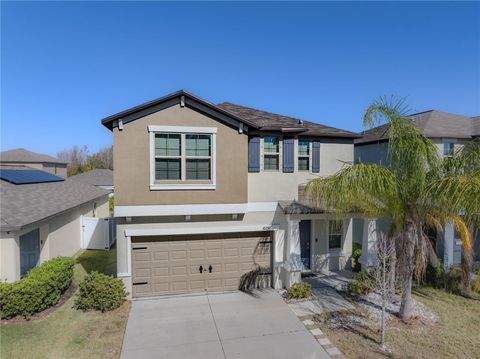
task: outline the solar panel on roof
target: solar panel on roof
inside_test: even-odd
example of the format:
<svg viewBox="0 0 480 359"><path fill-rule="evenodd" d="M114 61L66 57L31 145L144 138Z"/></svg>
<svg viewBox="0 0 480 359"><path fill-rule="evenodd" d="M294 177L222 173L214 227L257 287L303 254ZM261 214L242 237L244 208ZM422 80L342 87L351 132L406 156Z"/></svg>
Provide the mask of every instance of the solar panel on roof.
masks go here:
<svg viewBox="0 0 480 359"><path fill-rule="evenodd" d="M60 177L44 171L33 169L29 169L25 170L21 169L0 169L0 177L1 179L14 184L25 184L42 183L64 181L64 178Z"/></svg>

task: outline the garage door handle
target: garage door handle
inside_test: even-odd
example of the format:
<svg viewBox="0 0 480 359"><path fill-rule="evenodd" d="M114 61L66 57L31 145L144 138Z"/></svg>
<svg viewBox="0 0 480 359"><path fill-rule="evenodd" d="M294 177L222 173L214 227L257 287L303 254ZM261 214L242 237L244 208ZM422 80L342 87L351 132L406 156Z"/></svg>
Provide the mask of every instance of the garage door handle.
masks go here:
<svg viewBox="0 0 480 359"><path fill-rule="evenodd" d="M200 265L199 270L200 273L203 273L203 269L202 265Z"/></svg>
<svg viewBox="0 0 480 359"><path fill-rule="evenodd" d="M210 274L211 272L212 274L212 269L213 269L211 265L210 265L208 269Z"/></svg>

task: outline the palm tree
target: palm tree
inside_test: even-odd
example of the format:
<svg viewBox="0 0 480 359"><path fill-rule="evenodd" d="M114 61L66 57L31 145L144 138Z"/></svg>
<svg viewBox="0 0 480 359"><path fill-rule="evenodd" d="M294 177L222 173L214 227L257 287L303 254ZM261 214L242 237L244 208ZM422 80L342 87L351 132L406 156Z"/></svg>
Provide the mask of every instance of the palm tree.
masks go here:
<svg viewBox="0 0 480 359"><path fill-rule="evenodd" d="M462 255L461 259L463 288L466 293L470 293L471 289L471 276L473 259L472 242L476 235L475 231L477 230L480 223L480 140L476 139L458 148L453 157L445 158L443 164L443 177L432 182L429 187L429 193L437 198L438 203L444 210L447 214L444 219L449 218L453 220L457 229L461 236L462 240Z"/></svg>
<svg viewBox="0 0 480 359"><path fill-rule="evenodd" d="M348 164L341 170L330 177L312 179L306 187L316 204L333 209L338 217L350 212L354 212L367 217L384 217L389 219L390 227L387 232L390 239L399 238L400 243L399 264L399 273L402 278L402 295L399 316L405 320L411 317L413 308L411 294L413 274L420 278L425 269L428 256L434 252L425 233L427 227L433 223L444 223L455 216L455 223L459 226L464 222L458 215L460 209L471 211L464 206L466 193L459 189L461 185L449 187L449 195L458 196L458 200L450 202L449 206L444 208L440 204L445 197L440 189L446 186L442 162L437 149L430 139L423 137L408 116L403 100L380 98L368 107L364 115L364 125L369 128L384 122L387 123L389 140L388 149L388 161L386 165L371 163ZM470 243L468 233L461 232L466 243ZM442 193L441 197L437 198L438 193ZM475 187L474 182L470 184Z"/></svg>

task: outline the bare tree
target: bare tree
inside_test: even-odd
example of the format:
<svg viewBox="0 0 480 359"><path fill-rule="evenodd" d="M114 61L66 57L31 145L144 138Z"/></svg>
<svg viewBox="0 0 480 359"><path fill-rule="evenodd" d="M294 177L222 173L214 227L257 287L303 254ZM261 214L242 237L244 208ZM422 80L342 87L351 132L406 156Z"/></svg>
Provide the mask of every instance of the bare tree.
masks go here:
<svg viewBox="0 0 480 359"><path fill-rule="evenodd" d="M69 149L65 149L57 154L58 158L68 163L67 170L67 175L71 176L94 169L109 169L113 170L113 146L107 147L100 150L92 155L89 154L88 146L79 147L76 144Z"/></svg>
<svg viewBox="0 0 480 359"><path fill-rule="evenodd" d="M381 305L382 309L381 320L381 338L380 343L383 351L386 349L385 342L386 316L386 307L391 301L394 294L391 289L391 284L392 278L395 274L396 252L395 247L395 241L388 238L383 232L377 231L377 239L376 248L378 260L377 266L372 270L372 274L375 281L375 288L381 298Z"/></svg>
<svg viewBox="0 0 480 359"><path fill-rule="evenodd" d="M87 146L79 147L76 144L69 149L65 149L58 153L57 156L60 159L68 163L67 168L67 175L70 176L83 172L88 159L88 150Z"/></svg>
<svg viewBox="0 0 480 359"><path fill-rule="evenodd" d="M88 161L91 168L100 168L113 170L113 146L111 146L99 150L98 152L89 157Z"/></svg>

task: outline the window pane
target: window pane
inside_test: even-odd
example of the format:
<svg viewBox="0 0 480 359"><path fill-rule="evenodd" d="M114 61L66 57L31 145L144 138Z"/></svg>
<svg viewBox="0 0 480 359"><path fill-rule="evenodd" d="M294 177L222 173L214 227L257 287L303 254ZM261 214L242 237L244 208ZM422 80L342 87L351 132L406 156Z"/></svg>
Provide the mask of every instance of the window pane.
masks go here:
<svg viewBox="0 0 480 359"><path fill-rule="evenodd" d="M306 140L299 140L298 145L298 154L301 155L308 156L310 151L309 152L310 146L310 141Z"/></svg>
<svg viewBox="0 0 480 359"><path fill-rule="evenodd" d="M329 249L336 249L341 248L341 235L331 235L329 238Z"/></svg>
<svg viewBox="0 0 480 359"><path fill-rule="evenodd" d="M309 158L307 157L302 157L298 159L298 169L301 171L308 171L309 169Z"/></svg>
<svg viewBox="0 0 480 359"><path fill-rule="evenodd" d="M211 171L210 166L210 159L187 159L186 164L186 176L187 180L209 180Z"/></svg>
<svg viewBox="0 0 480 359"><path fill-rule="evenodd" d="M181 142L179 134L155 134L155 156L180 156L180 142Z"/></svg>
<svg viewBox="0 0 480 359"><path fill-rule="evenodd" d="M264 138L264 152L267 153L278 153L279 151L279 137L267 136L265 137Z"/></svg>
<svg viewBox="0 0 480 359"><path fill-rule="evenodd" d="M180 159L155 159L155 178L158 180L179 180L181 177L181 170Z"/></svg>
<svg viewBox="0 0 480 359"><path fill-rule="evenodd" d="M265 155L264 158L264 169L267 170L278 170L279 168L279 159L278 155Z"/></svg>
<svg viewBox="0 0 480 359"><path fill-rule="evenodd" d="M186 156L211 156L211 135L186 135Z"/></svg>
<svg viewBox="0 0 480 359"><path fill-rule="evenodd" d="M454 154L454 143L444 143L444 156L453 156Z"/></svg>
<svg viewBox="0 0 480 359"><path fill-rule="evenodd" d="M336 249L341 248L342 235L343 229L342 225L342 221L329 220L329 249Z"/></svg>

